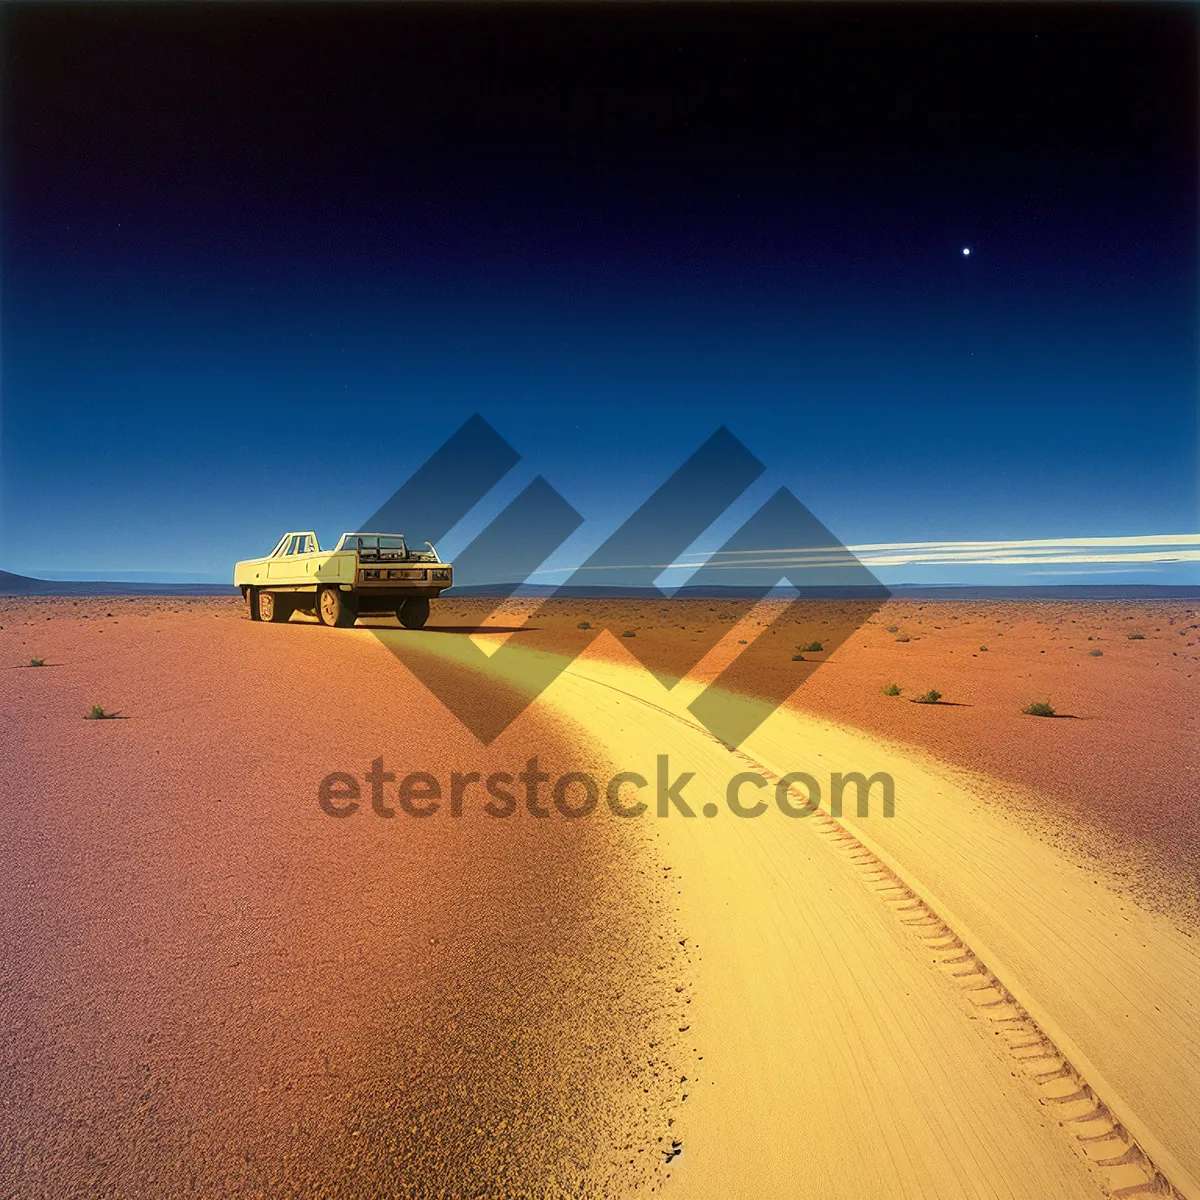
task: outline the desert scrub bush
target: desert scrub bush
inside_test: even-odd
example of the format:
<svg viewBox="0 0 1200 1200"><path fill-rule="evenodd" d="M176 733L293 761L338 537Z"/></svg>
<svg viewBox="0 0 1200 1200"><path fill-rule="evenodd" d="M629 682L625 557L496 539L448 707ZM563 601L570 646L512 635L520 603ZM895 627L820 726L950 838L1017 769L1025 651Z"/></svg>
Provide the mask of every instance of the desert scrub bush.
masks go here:
<svg viewBox="0 0 1200 1200"><path fill-rule="evenodd" d="M883 694L890 696L898 696L902 693L900 687L894 683L882 687Z"/></svg>
<svg viewBox="0 0 1200 1200"><path fill-rule="evenodd" d="M589 630L592 628L590 622L586 621L582 621L578 623L577 628L581 630Z"/></svg>
<svg viewBox="0 0 1200 1200"><path fill-rule="evenodd" d="M912 702L920 704L938 704L942 697L942 693L936 689L931 688L925 693L912 699Z"/></svg>
<svg viewBox="0 0 1200 1200"><path fill-rule="evenodd" d="M627 630L622 633L622 637L627 638L633 638L637 636L636 631L632 630Z"/></svg>
<svg viewBox="0 0 1200 1200"><path fill-rule="evenodd" d="M45 666L45 660L37 657L32 657L29 662L29 667L41 667Z"/></svg>
<svg viewBox="0 0 1200 1200"><path fill-rule="evenodd" d="M899 643L906 643L911 640L909 636L905 635L902 635L895 638L895 641Z"/></svg>
<svg viewBox="0 0 1200 1200"><path fill-rule="evenodd" d="M1094 649L1089 651L1089 655L1095 657L1103 656L1103 650L1099 649Z"/></svg>
<svg viewBox="0 0 1200 1200"><path fill-rule="evenodd" d="M890 633L894 634L898 633L899 629L898 625L891 625L887 627L886 631Z"/></svg>
<svg viewBox="0 0 1200 1200"><path fill-rule="evenodd" d="M1023 714L1044 717L1054 717L1057 713L1048 700L1043 702L1033 702L1025 706L1021 710Z"/></svg>
<svg viewBox="0 0 1200 1200"><path fill-rule="evenodd" d="M1140 633L1132 633L1127 636L1127 640L1144 640L1144 635Z"/></svg>
<svg viewBox="0 0 1200 1200"><path fill-rule="evenodd" d="M104 710L102 706L98 704L93 704L90 711L87 715L85 719L99 720L108 719L113 715Z"/></svg>
<svg viewBox="0 0 1200 1200"><path fill-rule="evenodd" d="M823 644L819 641L813 641L801 648L801 651L807 653L817 653L823 651Z"/></svg>
<svg viewBox="0 0 1200 1200"><path fill-rule="evenodd" d="M793 655L791 661L796 662L805 661L805 657L803 653L798 653Z"/></svg>

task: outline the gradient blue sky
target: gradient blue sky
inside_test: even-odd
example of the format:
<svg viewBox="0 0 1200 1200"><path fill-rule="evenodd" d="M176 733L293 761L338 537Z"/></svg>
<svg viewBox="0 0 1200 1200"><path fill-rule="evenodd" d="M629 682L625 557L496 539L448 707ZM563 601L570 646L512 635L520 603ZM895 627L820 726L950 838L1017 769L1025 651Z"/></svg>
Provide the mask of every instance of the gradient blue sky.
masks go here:
<svg viewBox="0 0 1200 1200"><path fill-rule="evenodd" d="M576 563L718 426L725 424L769 467L739 515L784 483L846 544L1196 533L1197 517L1196 11L1183 6L733 9L326 8L322 6L68 6L5 6L0 566L20 573L228 578L234 560L266 552L284 529L316 529L324 540L358 524L475 411L523 455L517 469L446 544L453 551L539 471L587 518L559 561ZM884 581L1048 582L1045 567L952 565L879 569ZM1065 580L1200 581L1197 564L1062 566Z"/></svg>

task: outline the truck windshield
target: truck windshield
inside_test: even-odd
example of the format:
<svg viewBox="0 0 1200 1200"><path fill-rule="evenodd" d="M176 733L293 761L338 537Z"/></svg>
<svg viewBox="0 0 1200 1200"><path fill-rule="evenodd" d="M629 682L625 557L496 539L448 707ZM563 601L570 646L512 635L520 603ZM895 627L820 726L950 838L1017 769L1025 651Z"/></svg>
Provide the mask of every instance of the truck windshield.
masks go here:
<svg viewBox="0 0 1200 1200"><path fill-rule="evenodd" d="M346 550L356 550L361 557L374 558L408 558L409 552L404 537L400 535L374 534L346 534L342 540L340 548Z"/></svg>

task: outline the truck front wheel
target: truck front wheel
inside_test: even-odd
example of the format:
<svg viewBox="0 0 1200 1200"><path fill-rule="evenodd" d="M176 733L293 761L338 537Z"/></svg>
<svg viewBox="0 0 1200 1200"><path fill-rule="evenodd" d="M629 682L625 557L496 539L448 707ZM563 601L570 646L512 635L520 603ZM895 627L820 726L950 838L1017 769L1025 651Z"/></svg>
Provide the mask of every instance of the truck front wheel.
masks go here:
<svg viewBox="0 0 1200 1200"><path fill-rule="evenodd" d="M342 628L352 626L356 618L356 613L351 597L347 594L343 593L336 587L323 587L318 597L317 610L319 620L323 625Z"/></svg>
<svg viewBox="0 0 1200 1200"><path fill-rule="evenodd" d="M430 606L428 598L408 598L397 608L397 617L402 626L409 629L419 629L423 627L429 618Z"/></svg>
<svg viewBox="0 0 1200 1200"><path fill-rule="evenodd" d="M252 621L256 621L260 620L258 600L258 589L253 587L248 587L245 592L249 616Z"/></svg>

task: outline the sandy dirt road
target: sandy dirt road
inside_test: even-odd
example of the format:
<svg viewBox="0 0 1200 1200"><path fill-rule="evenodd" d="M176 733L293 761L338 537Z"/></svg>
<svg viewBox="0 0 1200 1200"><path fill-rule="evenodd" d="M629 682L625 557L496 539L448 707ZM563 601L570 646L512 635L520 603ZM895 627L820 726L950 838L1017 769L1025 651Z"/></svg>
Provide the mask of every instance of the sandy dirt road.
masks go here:
<svg viewBox="0 0 1200 1200"><path fill-rule="evenodd" d="M641 668L620 665L609 650L577 660L537 702L575 716L623 770L641 773L653 809L656 772L665 757L669 780L690 771L685 800L696 815L652 819L659 869L700 958L686 1024L694 1056L680 1126L685 1150L673 1164L671 1187L690 1195L902 1196L1136 1195L1164 1186L1163 1171L1185 1195L1195 1193L1198 1151L1193 1114L1200 1087L1200 960L1194 942L1165 921L1104 890L1082 868L1013 826L965 779L829 722L779 710L735 755L698 727L686 707L696 692L685 684L668 693ZM774 805L774 781L791 770L828 782L832 771L889 772L896 781L896 815L856 817L853 787L842 820L786 818ZM744 783L741 803L768 802L763 816L744 820L729 813L726 785L740 771L757 771L768 787ZM490 659L516 679L538 650ZM454 658L462 643L443 638L422 647Z"/></svg>

